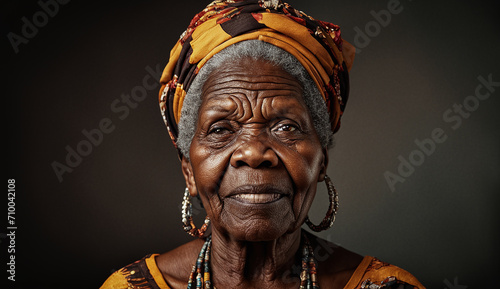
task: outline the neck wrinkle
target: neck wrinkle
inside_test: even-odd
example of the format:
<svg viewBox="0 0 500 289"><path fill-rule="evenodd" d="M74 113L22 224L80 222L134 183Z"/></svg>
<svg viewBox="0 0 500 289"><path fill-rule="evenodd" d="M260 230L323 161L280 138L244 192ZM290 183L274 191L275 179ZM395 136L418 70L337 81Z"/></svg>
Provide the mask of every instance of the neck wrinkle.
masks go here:
<svg viewBox="0 0 500 289"><path fill-rule="evenodd" d="M221 234L215 230L212 233L211 264L212 278L212 282L216 287L223 288L245 288L249 287L262 288L266 283L268 288L284 288L290 286L291 282L289 278L293 271L292 268L295 265L300 266L300 259L301 229L289 234L286 234L275 240L262 242L247 242L235 240L229 236ZM283 283L288 283L286 287Z"/></svg>

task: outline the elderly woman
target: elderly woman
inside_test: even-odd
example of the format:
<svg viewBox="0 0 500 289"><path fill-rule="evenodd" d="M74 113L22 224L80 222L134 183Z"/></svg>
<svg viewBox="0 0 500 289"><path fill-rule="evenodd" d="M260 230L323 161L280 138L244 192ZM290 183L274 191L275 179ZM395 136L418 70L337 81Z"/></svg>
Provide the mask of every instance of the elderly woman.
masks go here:
<svg viewBox="0 0 500 289"><path fill-rule="evenodd" d="M160 107L170 135L179 153L186 186L182 207L182 221L185 231L197 239L161 255L152 254L117 271L103 284L102 288L396 288L424 288L410 273L369 256L364 257L320 239L300 228L305 223L315 232L332 227L338 205L337 193L327 174L328 150L332 144L333 133L338 130L348 95L348 74L353 58L353 47L341 39L338 26L314 19L280 1L225 1L217 0L196 15L173 49L161 80ZM308 220L308 212L315 196L318 182L326 182L330 204L324 220L317 226ZM193 197L200 197L207 215L203 225L198 228L193 223L191 203Z"/></svg>

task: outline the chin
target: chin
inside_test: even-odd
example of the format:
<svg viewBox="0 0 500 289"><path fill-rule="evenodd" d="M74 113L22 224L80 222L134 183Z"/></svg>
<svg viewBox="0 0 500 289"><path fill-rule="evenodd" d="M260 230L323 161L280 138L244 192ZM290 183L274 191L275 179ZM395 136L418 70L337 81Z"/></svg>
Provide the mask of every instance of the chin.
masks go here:
<svg viewBox="0 0 500 289"><path fill-rule="evenodd" d="M282 226L282 219L279 225L271 220L260 220L245 222L244 226L243 224L235 226L229 226L226 230L230 236L240 241L253 242L261 242L272 241L277 239L290 232L290 228L293 226Z"/></svg>

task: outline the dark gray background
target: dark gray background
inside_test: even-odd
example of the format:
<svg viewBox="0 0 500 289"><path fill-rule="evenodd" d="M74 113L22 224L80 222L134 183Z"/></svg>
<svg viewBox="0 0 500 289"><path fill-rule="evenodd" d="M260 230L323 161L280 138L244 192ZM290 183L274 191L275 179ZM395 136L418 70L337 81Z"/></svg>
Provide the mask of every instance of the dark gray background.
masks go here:
<svg viewBox="0 0 500 289"><path fill-rule="evenodd" d="M21 289L33 284L38 288L96 288L115 270L150 253L162 253L191 239L181 229L179 208L184 188L178 160L159 113L156 89L148 91L147 97L122 120L110 107L113 102L142 84L148 66L164 69L170 50L191 19L208 1L117 1L115 5L74 1L59 6L59 12L15 53L7 38L9 31L21 35L23 15L29 19L42 8L36 3L12 2L1 10L4 56L3 75L7 130L7 178L16 178L16 223L16 283ZM341 25L343 37L362 50L356 57L351 74L352 91L335 147L331 152L328 172L340 193L340 210L334 227L319 235L361 254L371 255L404 268L416 275L429 288L447 288L451 283L479 289L493 283L498 270L499 216L497 208L499 203L499 87L470 114L455 131L443 118L443 112L475 93L479 75L500 82L499 56L499 20L494 1L400 1L400 13L392 15L386 26L372 31L369 44L356 38L358 28L363 31L375 18L370 12L384 10L391 1L296 1L289 2L313 17ZM50 164L55 161L65 163L67 145L74 149L85 137L81 131L96 129L103 118L109 118L115 127L71 173L65 173L60 183ZM400 155L406 159L417 147L414 141L429 138L435 128L441 128L447 136L413 173L391 191L384 177L386 171L397 173ZM317 223L326 211L327 190L321 185L310 217ZM6 256L6 239L2 234L1 256Z"/></svg>

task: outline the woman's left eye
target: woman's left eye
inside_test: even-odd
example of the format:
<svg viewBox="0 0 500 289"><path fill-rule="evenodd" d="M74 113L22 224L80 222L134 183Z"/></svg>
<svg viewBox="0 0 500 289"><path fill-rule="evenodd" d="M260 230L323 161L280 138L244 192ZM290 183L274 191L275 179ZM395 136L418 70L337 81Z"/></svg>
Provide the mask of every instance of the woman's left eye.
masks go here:
<svg viewBox="0 0 500 289"><path fill-rule="evenodd" d="M288 121L284 120L286 121L281 121L275 124L274 129L275 132L278 133L298 133L302 131L300 127L296 122L292 121Z"/></svg>
<svg viewBox="0 0 500 289"><path fill-rule="evenodd" d="M283 124L277 127L278 131L291 132L297 131L298 129L298 127L294 125L290 124Z"/></svg>

